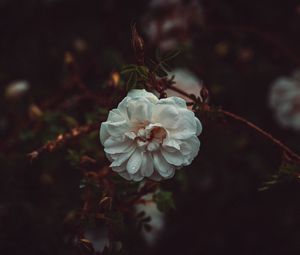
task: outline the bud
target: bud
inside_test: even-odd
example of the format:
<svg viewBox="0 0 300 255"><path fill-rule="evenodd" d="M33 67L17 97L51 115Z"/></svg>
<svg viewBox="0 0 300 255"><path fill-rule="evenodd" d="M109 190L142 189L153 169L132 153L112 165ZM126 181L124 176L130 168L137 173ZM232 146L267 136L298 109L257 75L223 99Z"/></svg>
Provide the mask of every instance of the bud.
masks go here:
<svg viewBox="0 0 300 255"><path fill-rule="evenodd" d="M117 71L113 71L110 75L110 76L107 82L109 87L113 87L116 88L120 86L120 82L121 80L120 75Z"/></svg>
<svg viewBox="0 0 300 255"><path fill-rule="evenodd" d="M144 65L144 42L142 38L138 33L136 27L135 23L133 26L132 24L132 45L135 52L135 54L138 66L139 65Z"/></svg>
<svg viewBox="0 0 300 255"><path fill-rule="evenodd" d="M204 86L203 86L200 92L200 96L202 100L203 103L208 103L209 99L209 93L208 89Z"/></svg>
<svg viewBox="0 0 300 255"><path fill-rule="evenodd" d="M32 120L39 119L43 114L42 110L36 105L35 104L31 104L29 107L28 112L29 116Z"/></svg>
<svg viewBox="0 0 300 255"><path fill-rule="evenodd" d="M68 65L70 65L74 63L74 58L71 52L67 51L66 53L65 51L64 58L64 62Z"/></svg>
<svg viewBox="0 0 300 255"><path fill-rule="evenodd" d="M165 91L162 91L160 94L160 98L167 98L167 95Z"/></svg>

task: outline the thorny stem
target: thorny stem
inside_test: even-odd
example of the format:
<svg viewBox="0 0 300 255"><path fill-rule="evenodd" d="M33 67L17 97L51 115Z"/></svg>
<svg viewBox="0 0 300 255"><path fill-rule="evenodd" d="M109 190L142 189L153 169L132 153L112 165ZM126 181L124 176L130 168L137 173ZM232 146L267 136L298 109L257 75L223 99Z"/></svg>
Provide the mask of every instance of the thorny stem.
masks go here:
<svg viewBox="0 0 300 255"><path fill-rule="evenodd" d="M262 129L253 123L242 117L229 111L221 109L217 109L218 112L239 122L242 123L251 128L265 137L280 148L286 153L286 156L290 156L290 161L293 157L296 161L300 162L300 156L282 142L276 138L266 131ZM171 84L168 88L186 97L191 99L194 103L194 97L179 88L172 85ZM208 106L208 112L210 108Z"/></svg>
<svg viewBox="0 0 300 255"><path fill-rule="evenodd" d="M86 125L74 128L69 132L67 133L58 135L55 140L51 141L49 141L41 147L27 154L28 158L30 158L31 161L35 159L43 153L49 151L47 152L51 152L55 150L62 145L67 143L75 138L79 137L84 134L86 134L98 129L100 125L93 124L89 124L87 125Z"/></svg>
<svg viewBox="0 0 300 255"><path fill-rule="evenodd" d="M228 111L221 109L218 110L218 111L229 117L230 117L235 120L241 122L255 130L264 136L268 139L272 141L275 145L279 146L281 149L287 153L292 157L300 162L300 156L293 151L279 140L271 135L271 134L257 126L253 123L238 115Z"/></svg>

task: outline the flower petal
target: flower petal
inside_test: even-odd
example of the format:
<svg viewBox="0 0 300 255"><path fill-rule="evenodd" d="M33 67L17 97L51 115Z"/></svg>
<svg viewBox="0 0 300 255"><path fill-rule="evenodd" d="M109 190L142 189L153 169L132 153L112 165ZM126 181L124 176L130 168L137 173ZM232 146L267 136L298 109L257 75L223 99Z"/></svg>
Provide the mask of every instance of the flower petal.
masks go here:
<svg viewBox="0 0 300 255"><path fill-rule="evenodd" d="M187 109L186 101L184 99L177 97L172 96L174 97L171 97L160 99L158 104L162 104L175 105L180 107L183 108Z"/></svg>
<svg viewBox="0 0 300 255"><path fill-rule="evenodd" d="M107 127L106 122L102 122L104 123L101 123L100 130L100 140L102 144L103 146L105 142L109 137L110 136L107 130Z"/></svg>
<svg viewBox="0 0 300 255"><path fill-rule="evenodd" d="M193 136L187 140L183 141L182 142L180 146L181 150L181 152L184 156L184 165L189 165L192 161L198 154L200 146L200 142L196 135Z"/></svg>
<svg viewBox="0 0 300 255"><path fill-rule="evenodd" d="M131 140L134 140L137 136L135 135L137 134L131 131L130 132L126 132L125 135L127 137Z"/></svg>
<svg viewBox="0 0 300 255"><path fill-rule="evenodd" d="M154 105L154 104L150 102L146 99L145 98L141 98L137 100L133 100L128 103L128 116L131 122L141 122L148 121L151 119L152 113L152 109Z"/></svg>
<svg viewBox="0 0 300 255"><path fill-rule="evenodd" d="M196 125L196 135L199 136L201 134L202 130L202 125L200 121L197 117L195 117Z"/></svg>
<svg viewBox="0 0 300 255"><path fill-rule="evenodd" d="M166 161L160 152L156 152L158 153L153 153L153 160L155 169L157 170L162 177L167 177L173 174L175 170L173 166Z"/></svg>
<svg viewBox="0 0 300 255"><path fill-rule="evenodd" d="M125 120L117 122L106 122L107 130L108 134L115 137L122 136L128 131L129 131L129 125L127 121Z"/></svg>
<svg viewBox="0 0 300 255"><path fill-rule="evenodd" d="M140 181L145 177L143 176L138 172L132 175L132 180L138 182L136 181Z"/></svg>
<svg viewBox="0 0 300 255"><path fill-rule="evenodd" d="M163 148L161 152L165 160L170 164L177 166L182 166L184 162L184 158L180 151L178 151L170 152L164 149Z"/></svg>
<svg viewBox="0 0 300 255"><path fill-rule="evenodd" d="M119 175L125 179L129 181L132 180L132 176L126 171L122 172L120 172Z"/></svg>
<svg viewBox="0 0 300 255"><path fill-rule="evenodd" d="M122 153L126 152L131 149L132 145L133 147L133 142L125 139L119 138L111 137L107 139L104 144L104 151L107 153L111 154Z"/></svg>
<svg viewBox="0 0 300 255"><path fill-rule="evenodd" d="M158 123L162 124L163 127L169 129L167 128L172 129L176 128L179 118L178 113L179 113L177 108L173 105L158 104L154 107L153 111L152 122L154 123Z"/></svg>
<svg viewBox="0 0 300 255"><path fill-rule="evenodd" d="M152 93L148 92L144 89L133 89L131 90L130 90L127 96L128 97L135 99L136 98L147 98L150 102L155 103L157 103L159 101L157 97Z"/></svg>
<svg viewBox="0 0 300 255"><path fill-rule="evenodd" d="M162 145L164 149L168 150L169 152L173 152L177 150L180 150L180 144L174 139L173 139L169 136L166 138L165 138Z"/></svg>
<svg viewBox="0 0 300 255"><path fill-rule="evenodd" d="M142 176L149 177L152 175L154 170L153 161L152 157L150 153L145 152L144 154L143 152L143 158L141 168L141 172Z"/></svg>
<svg viewBox="0 0 300 255"><path fill-rule="evenodd" d="M128 161L127 165L127 169L128 173L133 174L134 174L140 169L142 162L142 154L140 150L136 149Z"/></svg>
<svg viewBox="0 0 300 255"><path fill-rule="evenodd" d="M115 160L111 163L110 167L116 167L120 166L129 159L133 152L134 152L135 148L133 145L128 152L115 154L111 155L112 159Z"/></svg>
<svg viewBox="0 0 300 255"><path fill-rule="evenodd" d="M173 129L169 130L170 132L171 137L175 138L176 139L187 139L191 137L192 135L196 134L197 130L197 125L194 113L193 112L189 110L181 109L179 115L180 117L176 124L176 125Z"/></svg>
<svg viewBox="0 0 300 255"><path fill-rule="evenodd" d="M109 112L108 116L107 121L112 122L117 122L124 121L126 117L119 109L114 109L110 111Z"/></svg>
<svg viewBox="0 0 300 255"><path fill-rule="evenodd" d="M123 172L126 170L126 163L121 164L123 165L117 166L112 166L112 170L118 173Z"/></svg>

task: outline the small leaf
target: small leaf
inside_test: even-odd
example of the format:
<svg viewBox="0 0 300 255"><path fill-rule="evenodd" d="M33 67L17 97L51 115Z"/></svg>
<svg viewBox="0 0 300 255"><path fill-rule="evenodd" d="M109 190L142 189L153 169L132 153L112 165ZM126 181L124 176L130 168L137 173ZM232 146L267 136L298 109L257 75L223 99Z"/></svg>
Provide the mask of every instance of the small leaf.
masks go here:
<svg viewBox="0 0 300 255"><path fill-rule="evenodd" d="M175 209L175 205L172 192L167 191L160 191L154 195L154 201L156 202L157 206L158 209L162 212L167 212L171 210L171 209Z"/></svg>
<svg viewBox="0 0 300 255"><path fill-rule="evenodd" d="M138 66L136 70L139 76L143 79L148 79L149 69L147 67L143 66Z"/></svg>
<svg viewBox="0 0 300 255"><path fill-rule="evenodd" d="M177 50L171 51L166 54L162 57L162 59L164 62L169 61L177 57L181 52L180 48L179 50L178 48Z"/></svg>
<svg viewBox="0 0 300 255"><path fill-rule="evenodd" d="M157 76L162 77L160 78L164 77L167 77L168 76L168 72L163 68L162 68L160 64L159 66L156 70L155 72Z"/></svg>
<svg viewBox="0 0 300 255"><path fill-rule="evenodd" d="M122 68L121 74L125 74L131 72L136 71L136 70L138 66L133 64L129 64L131 65L127 65Z"/></svg>
<svg viewBox="0 0 300 255"><path fill-rule="evenodd" d="M164 61L162 61L161 64L161 68L162 68L167 72L171 72L172 70L172 68Z"/></svg>
<svg viewBox="0 0 300 255"><path fill-rule="evenodd" d="M134 75L133 71L131 74L130 72L130 75L126 83L126 90L129 91L131 89L133 77Z"/></svg>
<svg viewBox="0 0 300 255"><path fill-rule="evenodd" d="M71 165L75 166L79 164L82 156L81 153L79 153L76 151L69 149L68 149L66 158L70 163Z"/></svg>

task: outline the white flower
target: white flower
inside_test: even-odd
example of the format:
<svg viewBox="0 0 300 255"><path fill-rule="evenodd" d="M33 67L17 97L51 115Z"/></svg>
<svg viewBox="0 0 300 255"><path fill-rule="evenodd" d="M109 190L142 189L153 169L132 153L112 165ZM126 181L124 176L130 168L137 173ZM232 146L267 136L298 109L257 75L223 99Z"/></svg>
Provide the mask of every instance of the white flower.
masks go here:
<svg viewBox="0 0 300 255"><path fill-rule="evenodd" d="M128 94L122 101L117 108L110 111L107 121L101 124L100 133L100 138L107 156L111 163L112 170L119 173L123 177L128 180L140 181L145 177L155 180L167 179L173 177L176 169L189 165L199 152L200 142L197 137L201 133L202 127L200 122L195 116L193 112L187 109L186 103L183 99L176 97L172 97L159 100L155 95L144 90L132 90Z"/></svg>
<svg viewBox="0 0 300 255"><path fill-rule="evenodd" d="M276 80L271 86L269 102L270 106L274 111L276 119L280 125L284 127L288 127L292 128L296 130L300 130L300 73L296 71L292 77L281 77Z"/></svg>

